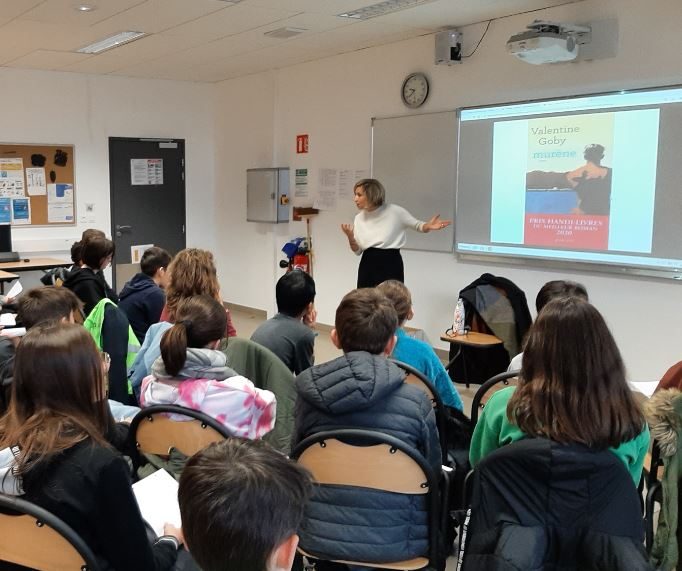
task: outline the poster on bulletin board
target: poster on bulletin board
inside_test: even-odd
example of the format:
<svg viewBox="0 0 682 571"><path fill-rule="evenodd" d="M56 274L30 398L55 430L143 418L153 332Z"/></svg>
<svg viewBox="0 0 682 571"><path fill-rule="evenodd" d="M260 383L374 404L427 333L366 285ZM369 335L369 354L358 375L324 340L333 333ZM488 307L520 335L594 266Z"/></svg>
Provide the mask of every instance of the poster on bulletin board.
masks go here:
<svg viewBox="0 0 682 571"><path fill-rule="evenodd" d="M0 224L10 224L20 226L75 225L75 149L73 145L19 144L10 144L0 143Z"/></svg>

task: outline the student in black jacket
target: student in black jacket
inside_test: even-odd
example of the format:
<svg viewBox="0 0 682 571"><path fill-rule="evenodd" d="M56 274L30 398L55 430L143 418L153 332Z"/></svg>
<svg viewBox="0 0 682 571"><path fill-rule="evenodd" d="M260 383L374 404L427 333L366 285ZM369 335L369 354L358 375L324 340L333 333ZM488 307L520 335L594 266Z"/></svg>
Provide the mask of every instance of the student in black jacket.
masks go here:
<svg viewBox="0 0 682 571"><path fill-rule="evenodd" d="M86 317L102 298L110 298L114 303L118 303L118 297L106 282L102 271L110 265L115 251L114 243L106 238L94 237L83 244L81 252L81 267L72 269L63 285L73 291L83 303Z"/></svg>
<svg viewBox="0 0 682 571"><path fill-rule="evenodd" d="M100 560L102 569L122 571L159 571L173 568L182 539L181 530L167 524L161 537L152 546L148 541L142 518L130 485L130 471L126 463L107 443L104 437L107 421L106 387L103 361L90 335L79 325L54 323L37 326L28 332L17 349L10 406L7 414L0 419L0 492L7 494L18 495L54 513L77 532ZM11 447L18 447L17 456L13 454Z"/></svg>

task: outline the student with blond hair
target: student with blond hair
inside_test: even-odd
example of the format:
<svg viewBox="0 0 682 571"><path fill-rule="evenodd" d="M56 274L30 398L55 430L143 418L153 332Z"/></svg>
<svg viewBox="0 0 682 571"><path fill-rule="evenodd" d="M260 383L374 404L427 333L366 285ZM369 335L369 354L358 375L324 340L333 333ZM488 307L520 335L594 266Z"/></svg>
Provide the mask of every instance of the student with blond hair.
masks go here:
<svg viewBox="0 0 682 571"><path fill-rule="evenodd" d="M413 367L420 372L431 382L444 404L462 411L463 407L463 402L442 363L431 346L423 341L409 336L402 327L414 316L410 291L404 284L396 280L388 280L378 285L376 289L388 298L394 306L398 315L399 326L396 332L397 340L391 356L395 359Z"/></svg>

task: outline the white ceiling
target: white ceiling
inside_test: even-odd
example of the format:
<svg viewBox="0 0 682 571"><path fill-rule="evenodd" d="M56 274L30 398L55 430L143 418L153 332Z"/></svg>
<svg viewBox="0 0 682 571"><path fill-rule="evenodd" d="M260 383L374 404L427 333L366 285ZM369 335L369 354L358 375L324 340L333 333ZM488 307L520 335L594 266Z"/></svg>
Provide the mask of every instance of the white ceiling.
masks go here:
<svg viewBox="0 0 682 571"><path fill-rule="evenodd" d="M431 33L442 29L474 23L579 0L435 0L423 5L363 21L340 18L337 14L373 4L379 0L244 0L235 4L221 0L0 0L0 66L208 82L214 82ZM97 55L77 54L76 49L125 30L143 31L150 35L131 43ZM304 34L285 40L268 37L263 33L286 26L306 29ZM86 3L97 7L92 12L79 12L74 7Z"/></svg>

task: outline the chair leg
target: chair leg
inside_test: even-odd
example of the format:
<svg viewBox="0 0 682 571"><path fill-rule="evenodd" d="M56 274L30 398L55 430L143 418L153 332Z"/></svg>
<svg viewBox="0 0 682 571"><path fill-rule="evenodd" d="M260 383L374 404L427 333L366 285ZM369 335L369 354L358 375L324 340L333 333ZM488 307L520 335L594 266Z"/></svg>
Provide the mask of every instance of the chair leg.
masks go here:
<svg viewBox="0 0 682 571"><path fill-rule="evenodd" d="M661 482L655 482L647 492L645 511L645 546L648 554L650 553L653 545L654 535L654 506L657 501L660 502L662 498L660 497L661 491Z"/></svg>

